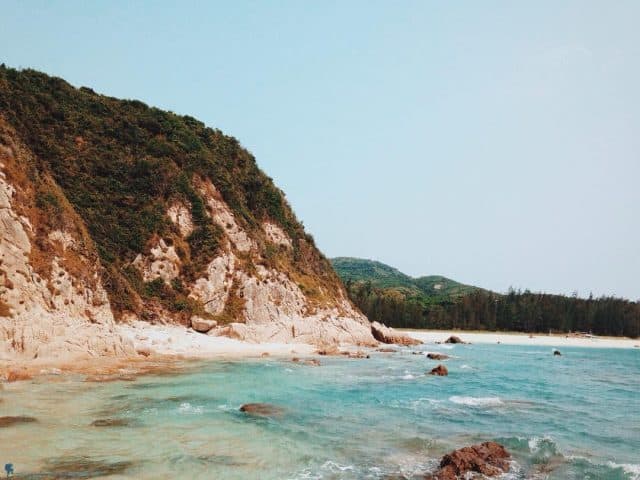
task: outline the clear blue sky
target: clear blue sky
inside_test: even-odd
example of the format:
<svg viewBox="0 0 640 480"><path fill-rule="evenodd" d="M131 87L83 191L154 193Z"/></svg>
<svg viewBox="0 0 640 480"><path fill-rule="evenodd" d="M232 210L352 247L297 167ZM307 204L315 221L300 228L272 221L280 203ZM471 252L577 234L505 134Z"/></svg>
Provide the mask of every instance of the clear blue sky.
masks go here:
<svg viewBox="0 0 640 480"><path fill-rule="evenodd" d="M375 1L149 2L101 1L3 1L0 25L0 60L11 66L35 68L112 96L140 99L150 104L194 116L237 137L256 156L261 167L275 180L327 256L354 256L378 259L413 275L438 274L504 292L510 285L549 292L610 294L640 299L640 2L636 1Z"/></svg>

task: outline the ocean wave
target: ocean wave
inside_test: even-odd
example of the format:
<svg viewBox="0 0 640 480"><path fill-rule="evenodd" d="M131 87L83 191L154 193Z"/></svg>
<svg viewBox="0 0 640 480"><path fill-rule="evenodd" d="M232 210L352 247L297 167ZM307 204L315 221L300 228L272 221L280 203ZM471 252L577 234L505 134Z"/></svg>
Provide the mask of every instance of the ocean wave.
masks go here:
<svg viewBox="0 0 640 480"><path fill-rule="evenodd" d="M468 406L497 406L505 404L499 397L483 397L461 396L452 396L448 399L453 403Z"/></svg>
<svg viewBox="0 0 640 480"><path fill-rule="evenodd" d="M610 461L606 465L615 470L620 469L626 474L633 480L640 480L640 464L618 464Z"/></svg>
<svg viewBox="0 0 640 480"><path fill-rule="evenodd" d="M591 459L578 455L569 455L565 457L574 465L582 471L589 473L589 478L594 478L593 475L597 475L595 478L599 478L598 475L606 476L606 478L610 478L611 474L616 474L616 476L611 478L620 478L619 475L622 474L625 480L640 480L640 464L620 463L609 461L605 463L599 463Z"/></svg>
<svg viewBox="0 0 640 480"><path fill-rule="evenodd" d="M178 412L185 414L199 414L203 413L203 409L204 410L202 406L194 406L188 402L182 402L178 408Z"/></svg>

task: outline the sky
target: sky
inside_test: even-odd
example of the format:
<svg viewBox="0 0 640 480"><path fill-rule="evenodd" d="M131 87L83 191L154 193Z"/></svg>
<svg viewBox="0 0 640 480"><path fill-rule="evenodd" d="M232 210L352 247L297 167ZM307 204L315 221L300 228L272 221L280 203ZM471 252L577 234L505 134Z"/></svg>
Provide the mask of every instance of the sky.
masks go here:
<svg viewBox="0 0 640 480"><path fill-rule="evenodd" d="M139 99L151 105L195 117L238 138L281 189L326 256L353 256L379 260L414 276L436 274L502 292L512 287L552 293L611 294L640 300L640 1L444 1L236 1L220 2L172 1L4 1L0 21L0 61L17 68L34 68L111 96Z"/></svg>

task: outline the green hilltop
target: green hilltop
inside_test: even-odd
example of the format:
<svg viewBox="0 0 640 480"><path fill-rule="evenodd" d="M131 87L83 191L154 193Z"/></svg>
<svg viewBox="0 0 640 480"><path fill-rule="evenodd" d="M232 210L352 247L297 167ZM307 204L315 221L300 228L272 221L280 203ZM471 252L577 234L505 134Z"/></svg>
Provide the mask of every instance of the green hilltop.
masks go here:
<svg viewBox="0 0 640 480"><path fill-rule="evenodd" d="M453 298L469 294L481 289L477 287L463 284L442 276L436 275L424 276L416 278L407 275L392 267L378 261L348 257L338 257L331 260L334 268L345 284L364 282L370 282L371 286L383 289L392 289L405 296L417 298L423 298L424 302L434 298Z"/></svg>

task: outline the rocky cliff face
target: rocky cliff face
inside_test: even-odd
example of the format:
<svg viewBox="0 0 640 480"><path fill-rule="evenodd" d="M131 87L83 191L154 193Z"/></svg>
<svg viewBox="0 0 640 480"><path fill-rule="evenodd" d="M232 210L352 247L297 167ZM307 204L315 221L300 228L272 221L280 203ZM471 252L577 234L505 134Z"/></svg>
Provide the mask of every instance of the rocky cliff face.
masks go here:
<svg viewBox="0 0 640 480"><path fill-rule="evenodd" d="M150 108L138 102L103 97L88 89L76 89L61 80L31 71L19 71L0 67L0 355L53 356L61 352L87 352L93 355L131 353L131 346L116 333L116 324L138 318L149 322L190 324L199 319L218 325L209 334L223 334L250 341L374 344L367 319L351 305L335 273L296 219L283 196L237 141L192 119Z"/></svg>

